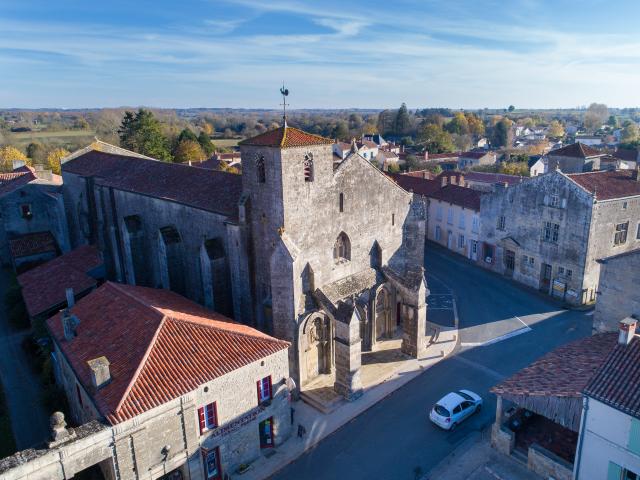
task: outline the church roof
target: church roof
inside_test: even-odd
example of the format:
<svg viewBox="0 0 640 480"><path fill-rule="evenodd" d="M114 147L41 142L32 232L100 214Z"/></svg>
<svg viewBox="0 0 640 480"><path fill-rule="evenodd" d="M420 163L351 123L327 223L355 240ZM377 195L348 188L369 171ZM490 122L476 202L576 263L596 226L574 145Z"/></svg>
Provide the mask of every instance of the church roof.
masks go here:
<svg viewBox="0 0 640 480"><path fill-rule="evenodd" d="M49 329L80 382L102 415L112 424L120 423L190 392L204 384L289 347L289 343L274 338L245 325L237 323L217 313L207 309L171 291L108 282L79 301L69 311L79 319L76 329L76 338L65 340L60 314L46 321ZM87 362L103 356L108 359L111 377L110 382L98 389L93 388L90 368Z"/></svg>
<svg viewBox="0 0 640 480"><path fill-rule="evenodd" d="M240 142L239 145L244 146L256 146L285 148L300 147L318 145L328 145L333 143L332 140L318 135L310 134L295 128L286 126L271 130Z"/></svg>

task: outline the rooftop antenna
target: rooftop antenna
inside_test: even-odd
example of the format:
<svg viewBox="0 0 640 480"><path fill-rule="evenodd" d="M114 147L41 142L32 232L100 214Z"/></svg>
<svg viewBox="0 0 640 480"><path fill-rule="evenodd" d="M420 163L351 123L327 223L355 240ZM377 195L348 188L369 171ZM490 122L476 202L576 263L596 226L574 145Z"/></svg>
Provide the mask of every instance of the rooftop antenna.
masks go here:
<svg viewBox="0 0 640 480"><path fill-rule="evenodd" d="M287 127L286 114L286 108L288 105L286 102L286 98L289 94L289 90L284 86L284 82L283 81L283 85L280 89L280 92L283 98L283 101L281 105L283 106L283 125L285 129Z"/></svg>

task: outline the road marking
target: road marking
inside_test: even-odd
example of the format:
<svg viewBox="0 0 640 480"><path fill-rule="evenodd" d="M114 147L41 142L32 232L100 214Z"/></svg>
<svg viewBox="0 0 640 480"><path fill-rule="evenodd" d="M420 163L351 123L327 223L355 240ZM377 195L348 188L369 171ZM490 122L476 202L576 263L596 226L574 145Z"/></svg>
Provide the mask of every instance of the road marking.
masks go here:
<svg viewBox="0 0 640 480"><path fill-rule="evenodd" d="M594 310L592 310L586 313L585 314L586 316L590 316L594 315Z"/></svg>
<svg viewBox="0 0 640 480"><path fill-rule="evenodd" d="M484 342L462 342L460 345L463 347L482 347L494 344L508 339L528 332L532 330L530 327L527 326L508 333L498 337L488 340Z"/></svg>
<svg viewBox="0 0 640 480"><path fill-rule="evenodd" d="M518 320L527 328L529 328L529 325L524 322L520 317L516 316L514 318Z"/></svg>
<svg viewBox="0 0 640 480"><path fill-rule="evenodd" d="M458 361L464 364L482 372L494 378L499 381L503 381L506 376L490 368L465 358L459 355L457 355L449 358L455 361Z"/></svg>

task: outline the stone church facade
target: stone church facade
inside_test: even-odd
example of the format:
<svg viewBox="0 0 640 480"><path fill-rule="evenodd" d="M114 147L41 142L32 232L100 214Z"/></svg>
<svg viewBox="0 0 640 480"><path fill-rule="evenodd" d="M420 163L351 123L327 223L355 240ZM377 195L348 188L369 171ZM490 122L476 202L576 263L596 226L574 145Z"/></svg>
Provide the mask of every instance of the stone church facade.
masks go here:
<svg viewBox="0 0 640 480"><path fill-rule="evenodd" d="M332 374L336 392L351 400L361 392L360 368L361 354L390 337L401 337L402 352L418 358L426 349L426 287L423 268L424 240L424 213L413 197L355 152L336 163L331 140L285 126L241 142L243 172L241 176L134 157L125 151L102 145L75 156L63 165L65 201L73 244L97 243L104 252L113 278L126 283L168 288L291 343L289 372L300 389L320 375Z"/></svg>

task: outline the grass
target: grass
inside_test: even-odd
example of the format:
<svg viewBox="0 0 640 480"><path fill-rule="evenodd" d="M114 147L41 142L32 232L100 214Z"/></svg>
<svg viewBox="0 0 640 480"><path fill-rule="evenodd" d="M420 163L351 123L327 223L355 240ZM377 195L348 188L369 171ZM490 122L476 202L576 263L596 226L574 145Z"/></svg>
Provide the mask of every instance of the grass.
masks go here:
<svg viewBox="0 0 640 480"><path fill-rule="evenodd" d="M242 140L243 139L231 139L213 138L212 141L217 147L230 148L237 146L238 142Z"/></svg>
<svg viewBox="0 0 640 480"><path fill-rule="evenodd" d="M15 442L12 430L3 390L0 384L0 459L13 454L16 451Z"/></svg>
<svg viewBox="0 0 640 480"><path fill-rule="evenodd" d="M20 132L12 133L11 138L17 144L23 147L33 142L40 142L46 144L58 144L63 145L71 142L84 144L92 142L96 133L92 130L66 130L64 131L42 131Z"/></svg>

